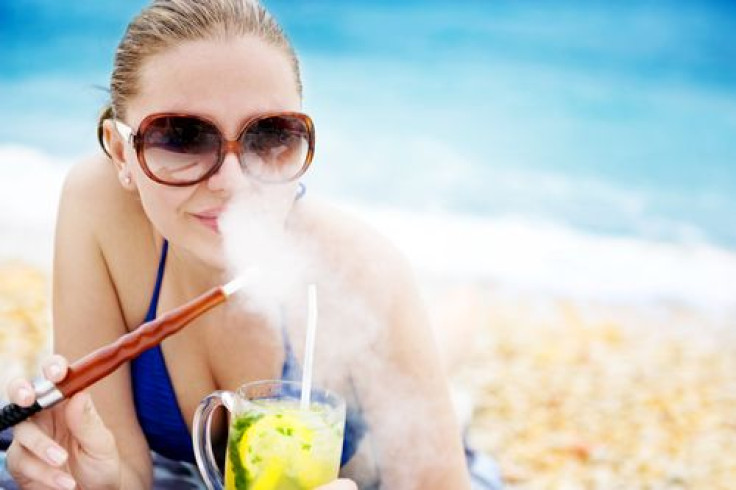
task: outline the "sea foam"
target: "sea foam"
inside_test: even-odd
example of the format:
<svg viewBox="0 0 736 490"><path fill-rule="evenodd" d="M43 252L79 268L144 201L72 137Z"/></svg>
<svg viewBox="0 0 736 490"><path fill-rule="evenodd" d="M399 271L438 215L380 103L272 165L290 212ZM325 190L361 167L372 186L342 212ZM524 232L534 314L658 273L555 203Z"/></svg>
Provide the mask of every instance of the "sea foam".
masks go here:
<svg viewBox="0 0 736 490"><path fill-rule="evenodd" d="M392 239L418 270L440 278L492 282L527 292L561 295L575 298L619 302L671 302L688 306L723 311L736 307L736 253L705 243L673 243L650 241L638 238L591 234L563 226L521 217L483 218L439 213L425 214L399 210L360 206L352 206L353 211Z"/></svg>
<svg viewBox="0 0 736 490"><path fill-rule="evenodd" d="M42 267L48 267L52 260L54 224L59 197L64 177L70 165L69 162L57 160L42 152L28 147L2 144L0 148L0 210L0 260L20 259Z"/></svg>

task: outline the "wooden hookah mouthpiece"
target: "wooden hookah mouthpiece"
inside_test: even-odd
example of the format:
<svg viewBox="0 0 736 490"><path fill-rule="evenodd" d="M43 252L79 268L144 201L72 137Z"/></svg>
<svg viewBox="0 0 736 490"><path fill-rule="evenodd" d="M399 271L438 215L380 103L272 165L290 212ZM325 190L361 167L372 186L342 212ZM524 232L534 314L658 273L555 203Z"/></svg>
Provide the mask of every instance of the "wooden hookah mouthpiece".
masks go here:
<svg viewBox="0 0 736 490"><path fill-rule="evenodd" d="M84 389L110 374L124 363L136 357L146 350L158 344L167 337L177 332L203 314L224 301L243 286L242 279L236 279L222 286L216 287L185 304L149 322L144 323L134 330L122 336L115 341L94 351L70 365L66 377L56 385L45 379L33 383L36 396L36 402L28 408L11 403L0 409L0 432L21 422L43 409L48 408Z"/></svg>

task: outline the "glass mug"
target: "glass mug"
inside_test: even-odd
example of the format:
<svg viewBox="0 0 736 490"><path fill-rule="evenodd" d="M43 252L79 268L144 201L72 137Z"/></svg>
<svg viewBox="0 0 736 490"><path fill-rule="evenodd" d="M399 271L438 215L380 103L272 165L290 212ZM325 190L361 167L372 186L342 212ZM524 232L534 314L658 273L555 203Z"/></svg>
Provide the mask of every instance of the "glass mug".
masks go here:
<svg viewBox="0 0 736 490"><path fill-rule="evenodd" d="M195 412L192 432L193 446L198 467L208 489L307 490L332 482L338 475L343 443L346 407L343 397L327 390L312 387L309 409L300 410L301 383L290 381L259 381L243 385L236 392L216 391L203 399ZM230 413L224 483L212 451L210 430L212 414L222 404Z"/></svg>

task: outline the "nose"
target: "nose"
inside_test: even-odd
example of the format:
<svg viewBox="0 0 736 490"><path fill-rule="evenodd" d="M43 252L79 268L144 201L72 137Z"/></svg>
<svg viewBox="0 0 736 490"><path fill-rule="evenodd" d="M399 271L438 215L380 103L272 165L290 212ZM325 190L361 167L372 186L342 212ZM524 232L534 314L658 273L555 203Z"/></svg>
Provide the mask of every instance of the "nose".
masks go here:
<svg viewBox="0 0 736 490"><path fill-rule="evenodd" d="M213 191L234 191L241 188L245 185L247 178L240 164L239 158L236 152L232 151L228 151L225 155L222 164L216 173L210 177L207 181L208 188Z"/></svg>

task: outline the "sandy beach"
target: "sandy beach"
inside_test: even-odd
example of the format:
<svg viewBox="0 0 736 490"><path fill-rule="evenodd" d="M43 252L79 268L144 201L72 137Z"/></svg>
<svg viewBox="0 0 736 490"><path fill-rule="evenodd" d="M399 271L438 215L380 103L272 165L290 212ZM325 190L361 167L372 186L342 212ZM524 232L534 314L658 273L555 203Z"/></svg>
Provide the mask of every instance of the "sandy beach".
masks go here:
<svg viewBox="0 0 736 490"><path fill-rule="evenodd" d="M0 263L0 382L1 398L5 399L5 386L9 380L19 375L36 376L39 361L49 353L51 340L50 331L50 314L48 274L39 268L20 261L7 260Z"/></svg>
<svg viewBox="0 0 736 490"><path fill-rule="evenodd" d="M473 350L455 372L454 383L465 388L474 402L470 434L471 442L497 457L509 489L728 489L736 479L736 356L736 342L733 320L729 325L692 310L671 305L615 305L542 297L510 297L492 287L474 291L482 300L476 303L475 313L463 312L463 319L480 323Z"/></svg>

